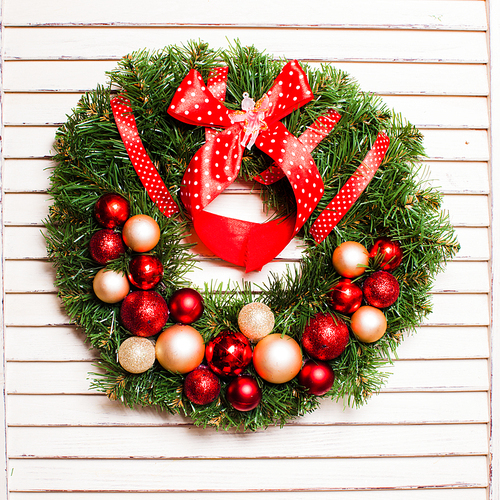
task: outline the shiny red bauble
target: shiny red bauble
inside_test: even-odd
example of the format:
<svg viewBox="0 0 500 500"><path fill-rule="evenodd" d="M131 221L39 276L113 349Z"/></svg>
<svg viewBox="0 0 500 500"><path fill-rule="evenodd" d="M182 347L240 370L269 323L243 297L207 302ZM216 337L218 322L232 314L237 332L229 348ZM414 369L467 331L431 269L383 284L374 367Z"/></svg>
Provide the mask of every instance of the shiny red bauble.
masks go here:
<svg viewBox="0 0 500 500"><path fill-rule="evenodd" d="M89 245L90 253L93 259L100 264L105 264L112 260L116 259L125 253L126 249L123 241L121 235L110 229L101 229L92 236Z"/></svg>
<svg viewBox="0 0 500 500"><path fill-rule="evenodd" d="M184 288L178 290L173 293L168 302L171 320L178 323L189 324L198 320L202 316L204 309L204 303L201 294L195 290L190 288Z"/></svg>
<svg viewBox="0 0 500 500"><path fill-rule="evenodd" d="M304 349L311 357L322 360L330 360L339 356L345 349L349 340L349 331L347 326L341 319L332 317L330 314L318 313L310 319L305 328L303 333L301 342Z"/></svg>
<svg viewBox="0 0 500 500"><path fill-rule="evenodd" d="M385 271L377 271L366 279L363 285L363 292L366 302L370 305L379 308L386 308L393 304L399 296L400 288L398 281L393 275Z"/></svg>
<svg viewBox="0 0 500 500"><path fill-rule="evenodd" d="M151 255L137 255L132 258L129 263L129 273L128 278L132 285L143 290L147 290L156 286L163 276L163 266L159 258Z"/></svg>
<svg viewBox="0 0 500 500"><path fill-rule="evenodd" d="M254 377L247 375L240 375L232 380L227 389L226 395L229 402L237 411L248 411L252 410L258 406L262 397L262 393L257 381Z"/></svg>
<svg viewBox="0 0 500 500"><path fill-rule="evenodd" d="M249 340L240 332L234 332L226 331L219 334L211 340L209 342L206 347L205 356L210 369L220 376L235 376L241 374L252 360L252 351Z"/></svg>
<svg viewBox="0 0 500 500"><path fill-rule="evenodd" d="M363 295L361 288L356 284L347 278L343 278L329 291L330 307L334 310L343 314L351 314L357 310L361 306Z"/></svg>
<svg viewBox="0 0 500 500"><path fill-rule="evenodd" d="M198 405L205 405L210 403L217 399L220 393L221 387L219 378L207 367L203 365L200 365L186 376L184 383L184 393L191 402Z"/></svg>
<svg viewBox="0 0 500 500"><path fill-rule="evenodd" d="M375 241L375 242L369 253L370 258L374 258L378 256L382 256L382 259L380 263L380 269L387 271L391 271L397 268L401 264L403 257L403 253L399 242L391 240L385 237L381 237Z"/></svg>
<svg viewBox="0 0 500 500"><path fill-rule="evenodd" d="M166 302L156 291L134 291L127 296L122 303L120 311L120 318L124 327L133 334L142 337L148 337L156 334L160 332L168 320L168 307Z"/></svg>
<svg viewBox="0 0 500 500"><path fill-rule="evenodd" d="M109 193L100 197L96 203L94 209L94 213L97 221L100 226L105 228L112 229L123 225L130 216L130 203L123 197L115 193Z"/></svg>
<svg viewBox="0 0 500 500"><path fill-rule="evenodd" d="M298 380L299 384L306 388L309 394L321 396L328 392L332 388L335 377L334 372L330 365L323 361L307 360L298 375Z"/></svg>

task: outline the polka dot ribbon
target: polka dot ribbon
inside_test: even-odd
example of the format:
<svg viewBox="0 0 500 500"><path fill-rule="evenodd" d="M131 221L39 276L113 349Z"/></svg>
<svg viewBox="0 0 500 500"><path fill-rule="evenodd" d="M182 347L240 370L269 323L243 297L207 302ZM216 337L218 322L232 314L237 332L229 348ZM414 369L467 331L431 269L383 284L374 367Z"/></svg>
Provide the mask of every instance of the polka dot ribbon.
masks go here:
<svg viewBox="0 0 500 500"><path fill-rule="evenodd" d="M278 121L314 98L304 72L297 61L291 61L285 65L268 92L266 102L265 126L259 132L255 145L273 159L291 183L297 203L296 215L260 224L215 215L202 210L208 205L237 178L243 153L244 122L233 123L232 114L213 93L196 70L191 70L176 91L169 108L169 114L186 123L212 128L222 129L208 140L195 154L187 168L181 185L181 199L192 218L195 229L202 241L217 255L223 259L246 268L247 272L260 269L280 252L301 228L316 206L323 194L323 184L313 159L310 154L310 145L305 145ZM312 130L304 137L313 143L318 139Z"/></svg>
<svg viewBox="0 0 500 500"><path fill-rule="evenodd" d="M321 213L312 226L310 232L317 243L322 242L348 211L356 201L367 186L380 166L389 146L390 141L386 133L380 132L374 144L358 168L325 209Z"/></svg>
<svg viewBox="0 0 500 500"><path fill-rule="evenodd" d="M125 96L121 95L111 100L111 105L116 124L128 154L133 166L148 194L152 200L158 207L163 214L168 217L179 211L178 207L173 199L154 165L147 154L139 135L130 102Z"/></svg>

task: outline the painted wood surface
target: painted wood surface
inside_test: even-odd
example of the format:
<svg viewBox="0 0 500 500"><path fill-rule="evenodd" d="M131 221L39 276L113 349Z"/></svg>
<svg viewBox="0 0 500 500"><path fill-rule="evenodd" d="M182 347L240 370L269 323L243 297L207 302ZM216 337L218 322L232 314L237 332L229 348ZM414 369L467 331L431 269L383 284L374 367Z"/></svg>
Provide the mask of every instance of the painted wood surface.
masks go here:
<svg viewBox="0 0 500 500"><path fill-rule="evenodd" d="M490 496L490 387L491 231L489 25L487 3L481 0L322 0L306 10L299 2L252 2L251 6L225 0L194 0L185 6L169 0L68 2L60 0L3 0L3 164L2 173L4 288L7 490L11 500L155 499L167 491L172 499L221 499L448 500L484 500ZM385 388L360 409L344 409L342 403L324 402L319 410L282 428L272 428L249 434L196 429L185 419L148 409L129 409L89 389L88 374L97 355L84 343L84 335L69 324L53 285L53 271L44 254L43 224L50 202L47 192L54 132L84 92L106 82L106 75L128 51L200 39L225 48L234 37L279 57L302 59L314 65L329 62L350 73L366 91L374 92L390 107L402 113L423 131L428 158L423 162L422 177L441 190L462 249L436 281L432 295L435 310L417 331L403 342ZM235 186L211 209L223 214L237 207L241 215L258 221L262 216L259 198L245 185ZM219 262L201 245L196 250L202 270L193 276L193 281L241 279L241 270ZM264 270L249 277L256 282L300 258L300 242L294 241Z"/></svg>

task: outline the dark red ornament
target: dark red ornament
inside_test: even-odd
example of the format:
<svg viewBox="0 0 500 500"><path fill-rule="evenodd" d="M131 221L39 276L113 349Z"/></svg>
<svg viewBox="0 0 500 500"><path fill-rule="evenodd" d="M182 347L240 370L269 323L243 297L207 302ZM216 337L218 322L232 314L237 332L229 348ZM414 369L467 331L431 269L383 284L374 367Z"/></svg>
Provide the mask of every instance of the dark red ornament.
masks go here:
<svg viewBox="0 0 500 500"><path fill-rule="evenodd" d="M113 193L109 193L100 197L96 203L94 209L94 213L97 221L100 226L105 228L112 229L123 225L130 216L130 205L128 201L120 195Z"/></svg>
<svg viewBox="0 0 500 500"><path fill-rule="evenodd" d="M334 372L330 365L323 361L307 360L298 375L298 380L300 384L307 389L309 394L321 396L328 392L332 388L335 377Z"/></svg>
<svg viewBox="0 0 500 500"><path fill-rule="evenodd" d="M252 361L252 351L249 340L240 332L234 332L226 331L219 334L207 343L205 354L208 365L215 373L221 376L235 376L241 374L246 367Z"/></svg>
<svg viewBox="0 0 500 500"><path fill-rule="evenodd" d="M125 253L126 248L121 237L121 235L110 229L100 229L91 238L89 246L90 252L93 259L100 264L105 264L110 261L116 259L121 255Z"/></svg>
<svg viewBox="0 0 500 500"><path fill-rule="evenodd" d="M363 287L363 292L366 302L370 305L379 308L386 308L393 304L399 296L400 288L398 281L393 275L385 271L377 271L365 280Z"/></svg>
<svg viewBox="0 0 500 500"><path fill-rule="evenodd" d="M205 405L210 403L217 399L220 393L221 387L220 380L209 368L204 365L200 365L186 376L184 383L184 393L191 402L198 405Z"/></svg>
<svg viewBox="0 0 500 500"><path fill-rule="evenodd" d="M391 240L386 237L381 237L375 241L375 242L369 253L370 258L374 258L378 255L382 255L383 257L380 264L380 269L387 271L391 271L397 268L401 264L403 257L402 249L399 242Z"/></svg>
<svg viewBox="0 0 500 500"><path fill-rule="evenodd" d="M361 288L356 284L347 278L342 278L330 291L329 293L331 308L336 311L343 314L351 314L357 310L361 306L363 295Z"/></svg>
<svg viewBox="0 0 500 500"><path fill-rule="evenodd" d="M329 314L317 313L308 323L305 328L302 337L302 345L304 349L311 357L322 360L330 360L339 356L344 350L349 340L349 330L345 323L339 318L335 318Z"/></svg>
<svg viewBox="0 0 500 500"><path fill-rule="evenodd" d="M142 337L148 337L156 334L160 332L168 320L168 307L166 301L155 291L141 291L134 291L127 295L122 304L120 311L120 318L123 326L133 334Z"/></svg>
<svg viewBox="0 0 500 500"><path fill-rule="evenodd" d="M204 303L201 294L195 290L190 288L185 288L177 290L173 293L169 300L169 307L171 320L178 323L189 324L196 321L202 316L204 309Z"/></svg>
<svg viewBox="0 0 500 500"><path fill-rule="evenodd" d="M240 375L232 380L227 389L226 395L229 402L237 411L250 411L257 407L261 400L262 396L262 392L255 378L249 375Z"/></svg>
<svg viewBox="0 0 500 500"><path fill-rule="evenodd" d="M157 257L150 255L137 255L130 260L129 267L129 273L128 278L131 284L141 289L146 290L153 288L161 279L163 275L163 266L161 262Z"/></svg>

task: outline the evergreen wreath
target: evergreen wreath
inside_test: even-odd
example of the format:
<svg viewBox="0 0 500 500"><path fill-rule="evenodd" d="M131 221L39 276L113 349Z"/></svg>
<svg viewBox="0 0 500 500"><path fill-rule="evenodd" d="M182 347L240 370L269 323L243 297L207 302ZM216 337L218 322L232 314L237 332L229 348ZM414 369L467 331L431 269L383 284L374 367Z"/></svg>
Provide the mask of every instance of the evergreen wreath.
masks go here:
<svg viewBox="0 0 500 500"><path fill-rule="evenodd" d="M291 419L315 410L325 396L357 408L382 387L387 376L381 369L394 358L404 333L413 331L431 311L432 280L459 248L447 215L440 210L441 194L423 181L421 162L425 155L420 132L373 95L364 93L348 74L326 64L317 69L302 63L315 99L281 120L292 134L299 136L316 118L332 108L339 112L342 120L311 154L323 179L325 194L300 233L307 247L298 268L292 266L281 276L271 274L267 283L256 291L252 283L206 283L202 292L205 308L203 315L192 325L207 342L223 331L239 332L238 315L243 306L256 300L267 305L275 315L274 333L286 334L300 342L307 323L318 313L330 314L350 325L350 317L331 310L330 290L342 279L332 265L332 253L342 242L355 241L369 249L380 236L399 242L405 259L393 273L401 288L397 302L384 310L388 330L379 341L371 343L360 342L352 333L343 354L328 362L335 374L334 386L323 396L310 395L295 377L287 383L270 383L259 376L251 363L245 371L256 379L263 395L260 404L250 411L238 411L228 402L227 387L232 379L220 377L221 395L206 405L193 404L182 390L186 375L167 371L157 362L143 374L132 374L123 369L117 358L118 347L131 335L119 321L120 304L106 304L95 297L92 285L96 273L104 267L91 258L88 242L99 227L92 212L97 201L104 193L118 193L130 201L131 215L147 214L157 221L162 236L152 253L160 259L165 273L155 289L166 301L178 289L191 286L188 273L197 263L183 239L190 230L190 222L180 200L181 179L190 160L205 141L204 128L185 124L166 113L176 90L192 67L199 71L205 82L212 69L226 64L229 68L225 106L238 111L244 91L257 98L268 90L285 63L237 42L227 50L212 50L206 43L190 43L184 46L170 46L158 51L141 50L124 57L109 75L109 84L84 95L65 123L57 130L55 162L49 193L54 199L46 222L48 255L55 267L58 293L72 322L84 331L89 343L101 352L92 386L128 406L149 406L190 417L196 425L253 430L271 425L283 425ZM133 169L113 117L109 100L118 92L128 96L145 149L181 211L177 216L166 218L148 196ZM310 235L310 227L363 160L381 129L390 137L390 146L379 169L357 202L323 242L317 245ZM263 204L281 216L294 212L293 196L287 179L262 188ZM247 182L271 165L269 157L255 148L244 153L239 177ZM128 274L132 251L128 248L125 253L105 267ZM359 283L380 268L380 259L374 258Z"/></svg>

